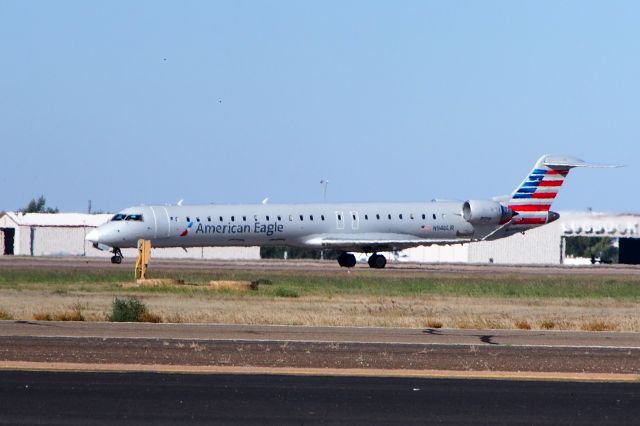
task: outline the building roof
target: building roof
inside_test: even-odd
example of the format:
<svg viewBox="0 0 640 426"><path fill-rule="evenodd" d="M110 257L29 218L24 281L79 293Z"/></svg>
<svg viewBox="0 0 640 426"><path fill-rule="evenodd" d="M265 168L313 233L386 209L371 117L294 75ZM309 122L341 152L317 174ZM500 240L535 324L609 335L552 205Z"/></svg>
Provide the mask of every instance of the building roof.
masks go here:
<svg viewBox="0 0 640 426"><path fill-rule="evenodd" d="M97 227L107 222L112 215L110 214L94 214L72 213L30 213L7 212L6 215L19 226L66 227Z"/></svg>

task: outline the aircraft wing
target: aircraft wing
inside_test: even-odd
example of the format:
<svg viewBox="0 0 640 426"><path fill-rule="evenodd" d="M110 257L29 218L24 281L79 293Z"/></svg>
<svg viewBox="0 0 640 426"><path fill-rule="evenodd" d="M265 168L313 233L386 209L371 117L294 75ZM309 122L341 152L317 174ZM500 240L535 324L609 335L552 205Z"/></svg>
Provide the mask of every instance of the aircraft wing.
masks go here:
<svg viewBox="0 0 640 426"><path fill-rule="evenodd" d="M374 250L394 250L426 245L433 245L460 244L470 242L470 239L444 239L422 238L402 234L394 235L385 234L378 237L370 234L358 234L354 235L334 235L318 236L308 239L305 244L320 248L351 250L360 250L365 249Z"/></svg>

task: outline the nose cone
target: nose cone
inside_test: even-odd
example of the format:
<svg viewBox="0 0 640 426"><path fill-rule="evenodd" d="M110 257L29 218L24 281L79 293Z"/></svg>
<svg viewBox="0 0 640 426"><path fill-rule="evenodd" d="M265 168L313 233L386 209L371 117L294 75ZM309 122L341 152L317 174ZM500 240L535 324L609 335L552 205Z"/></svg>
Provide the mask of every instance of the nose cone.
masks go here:
<svg viewBox="0 0 640 426"><path fill-rule="evenodd" d="M99 242L100 238L100 231L97 229L92 229L85 237L85 239L90 242L96 244Z"/></svg>

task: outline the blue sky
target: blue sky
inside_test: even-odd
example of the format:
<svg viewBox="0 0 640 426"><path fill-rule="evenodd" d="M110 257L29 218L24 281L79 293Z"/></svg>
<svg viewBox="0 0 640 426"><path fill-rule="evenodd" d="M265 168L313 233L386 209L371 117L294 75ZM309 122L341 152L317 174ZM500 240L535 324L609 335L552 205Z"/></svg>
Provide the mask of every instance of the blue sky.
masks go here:
<svg viewBox="0 0 640 426"><path fill-rule="evenodd" d="M542 153L570 154L588 161L627 164L623 170L574 170L554 205L554 210L640 211L635 189L639 167L640 31L638 2L568 2L290 1L167 2L153 1L4 1L0 1L0 141L1 151L0 210L17 209L41 194L63 211L84 211L90 198L95 209L113 211L140 203L224 203L257 202L268 196L272 202L314 202L323 200L320 179L329 179L328 201L425 201L434 198L486 198L512 192Z"/></svg>

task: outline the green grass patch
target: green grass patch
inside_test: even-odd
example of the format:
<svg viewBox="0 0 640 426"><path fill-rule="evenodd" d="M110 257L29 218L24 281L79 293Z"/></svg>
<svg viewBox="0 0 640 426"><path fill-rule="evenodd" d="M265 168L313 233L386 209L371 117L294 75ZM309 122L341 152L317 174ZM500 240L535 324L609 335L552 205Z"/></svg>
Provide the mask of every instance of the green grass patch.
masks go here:
<svg viewBox="0 0 640 426"><path fill-rule="evenodd" d="M207 296L225 297L238 296L239 292L227 292L208 288L210 280L245 280L259 282L259 291L242 293L242 297L290 297L356 295L375 296L408 296L431 295L467 297L534 298L557 298L592 299L607 298L629 300L633 301L640 300L640 278L632 276L566 275L551 276L529 275L474 274L469 276L392 274L387 271L354 270L349 273L343 270L324 273L291 271L216 271L169 273L151 271L150 278L175 278L197 286L146 286L134 288L122 288L119 284L132 281L132 274L127 271L98 270L94 271L79 271L5 270L0 272L0 289L27 290L44 290L57 294L89 293L130 294L174 294L192 297Z"/></svg>
<svg viewBox="0 0 640 426"><path fill-rule="evenodd" d="M296 298L300 297L300 295L298 291L292 288L286 287L277 287L274 292L275 296L279 297Z"/></svg>

